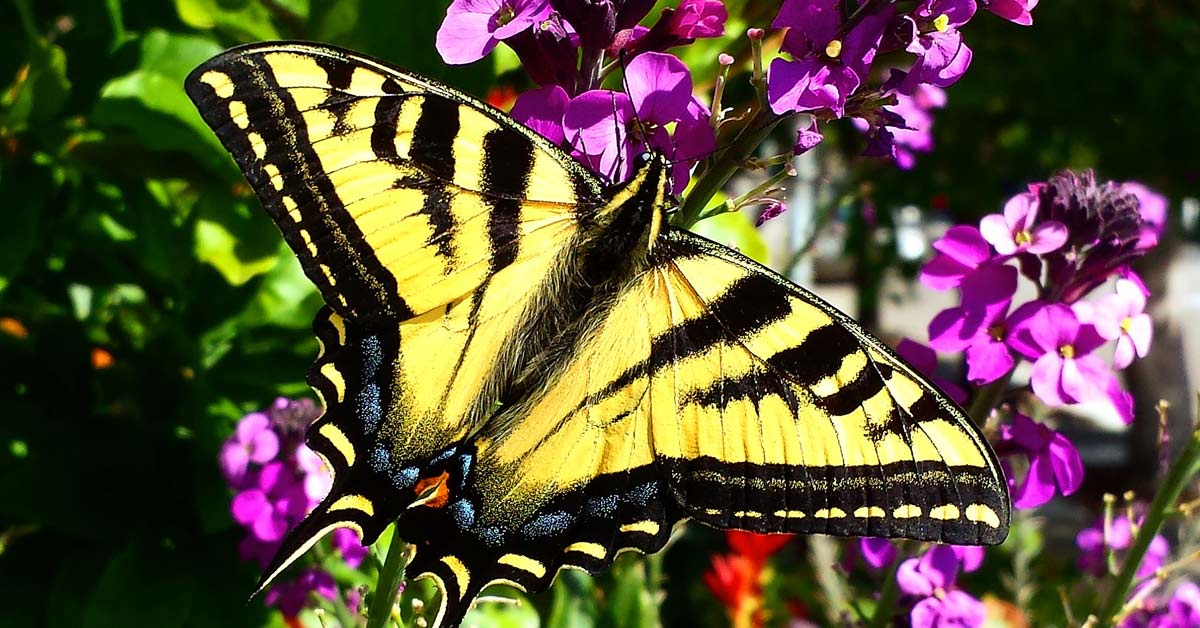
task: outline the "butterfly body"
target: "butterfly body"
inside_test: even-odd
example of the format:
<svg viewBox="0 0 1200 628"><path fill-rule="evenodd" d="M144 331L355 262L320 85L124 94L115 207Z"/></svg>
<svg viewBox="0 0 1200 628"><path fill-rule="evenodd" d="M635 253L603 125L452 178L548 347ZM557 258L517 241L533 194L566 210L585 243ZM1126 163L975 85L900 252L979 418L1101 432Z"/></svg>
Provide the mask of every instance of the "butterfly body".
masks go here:
<svg viewBox="0 0 1200 628"><path fill-rule="evenodd" d="M562 150L490 107L449 88L359 55L324 46L284 42L231 49L198 68L187 80L188 93L235 159L326 301L313 326L322 349L307 378L327 406L307 438L335 474L332 492L285 541L263 578L264 585L330 529L351 526L369 544L392 522L416 549L410 573L432 577L443 592L438 621L457 623L485 585L502 581L532 590L546 588L561 567L603 571L621 550L657 551L680 520L758 531L902 537L958 543L998 543L1006 533L1010 508L998 464L978 431L958 408L861 327L808 292L735 252L665 223L669 168L660 155L640 162L630 181L607 187Z"/></svg>

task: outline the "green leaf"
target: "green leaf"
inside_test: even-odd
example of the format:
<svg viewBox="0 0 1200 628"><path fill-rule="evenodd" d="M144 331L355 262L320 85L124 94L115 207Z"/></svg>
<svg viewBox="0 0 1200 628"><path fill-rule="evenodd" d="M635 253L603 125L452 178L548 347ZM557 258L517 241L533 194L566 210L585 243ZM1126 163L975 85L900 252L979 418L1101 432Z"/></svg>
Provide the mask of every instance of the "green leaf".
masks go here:
<svg viewBox="0 0 1200 628"><path fill-rule="evenodd" d="M50 202L53 189L52 172L28 162L17 162L13 167L0 169L0 198L5 199L0 211L4 221L4 228L0 230L0 295L4 292L12 278L22 271L39 244L39 217L49 214L47 206Z"/></svg>
<svg viewBox="0 0 1200 628"><path fill-rule="evenodd" d="M0 109L3 113L3 125L17 131L24 130L28 125L52 119L60 113L70 92L71 83L67 77L66 54L59 46L41 41L31 46L30 61L18 74L11 85L0 97Z"/></svg>
<svg viewBox="0 0 1200 628"><path fill-rule="evenodd" d="M742 212L726 212L701 221L693 226L693 231L723 245L730 246L738 250L745 255L763 264L768 263L768 253L766 244L748 216Z"/></svg>
<svg viewBox="0 0 1200 628"><path fill-rule="evenodd" d="M109 81L102 87L92 120L96 126L127 130L142 144L143 150L158 151L177 151L192 155L215 173L230 174L230 161L215 136L202 120L182 88L184 78L196 66L221 51L221 46L212 40L198 36L177 34L153 29L138 42L141 60L138 69Z"/></svg>
<svg viewBox="0 0 1200 628"><path fill-rule="evenodd" d="M559 573L554 582L551 591L553 598L552 605L546 621L547 628L592 628L595 624L597 595L595 580L588 574L572 570L564 570Z"/></svg>
<svg viewBox="0 0 1200 628"><path fill-rule="evenodd" d="M232 2L216 0L175 0L176 9L181 20L189 26L203 30L214 29L240 40L259 40L280 39L280 34L272 21L270 10L262 2Z"/></svg>
<svg viewBox="0 0 1200 628"><path fill-rule="evenodd" d="M313 314L322 304L321 297L313 285L304 274L298 260L289 248L280 243L276 264L265 276L241 321L246 326L268 324L301 329L311 326Z"/></svg>
<svg viewBox="0 0 1200 628"><path fill-rule="evenodd" d="M153 626L161 628L184 625L193 601L193 594L197 583L186 569L165 569L164 565L172 564L181 558L169 551L135 542L129 545L106 565L93 593L84 610L83 628L104 628L122 626Z"/></svg>
<svg viewBox="0 0 1200 628"><path fill-rule="evenodd" d="M538 628L540 622L538 614L525 596L510 587L491 587L484 592L483 598L493 598L497 601L476 602L463 620L462 625L483 628Z"/></svg>
<svg viewBox="0 0 1200 628"><path fill-rule="evenodd" d="M651 628L659 626L658 607L647 578L644 559L638 556L628 555L620 558L614 566L611 575L614 584L609 588L605 607L600 617L599 626L606 628Z"/></svg>
<svg viewBox="0 0 1200 628"><path fill-rule="evenodd" d="M195 229L195 254L197 259L215 267L230 285L241 286L253 278L274 268L280 260L278 253L280 238L274 227L257 206L257 201L250 199L237 199L221 194L210 194L199 201Z"/></svg>

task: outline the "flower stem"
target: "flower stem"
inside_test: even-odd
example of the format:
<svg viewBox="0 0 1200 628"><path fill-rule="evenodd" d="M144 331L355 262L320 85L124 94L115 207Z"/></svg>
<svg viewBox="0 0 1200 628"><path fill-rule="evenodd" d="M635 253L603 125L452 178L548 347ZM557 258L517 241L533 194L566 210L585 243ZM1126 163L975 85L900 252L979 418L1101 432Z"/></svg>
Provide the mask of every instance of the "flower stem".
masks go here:
<svg viewBox="0 0 1200 628"><path fill-rule="evenodd" d="M1009 372L992 382L979 389L967 408L967 413L979 427L985 426L988 418L993 409L997 406L1006 391L1013 372L1011 369Z"/></svg>
<svg viewBox="0 0 1200 628"><path fill-rule="evenodd" d="M1175 512L1175 504L1190 479L1200 471L1200 429L1196 429L1176 461L1169 469L1151 504L1110 590L1094 625L1098 628L1106 628L1113 625L1114 619L1122 609L1137 570L1149 546L1169 515Z"/></svg>
<svg viewBox="0 0 1200 628"><path fill-rule="evenodd" d="M898 553L884 580L884 585L870 621L866 628L885 628L891 624L892 617L898 602L900 593L897 576L897 572L907 553L903 549Z"/></svg>
<svg viewBox="0 0 1200 628"><path fill-rule="evenodd" d="M368 608L367 628L383 628L387 620L391 615L391 610L394 605L399 593L399 587L404 578L405 569L409 559L409 545L402 540L398 528L393 527L393 534L383 568L380 572L376 586Z"/></svg>
<svg viewBox="0 0 1200 628"><path fill-rule="evenodd" d="M723 213L732 213L740 210L743 205L756 199L761 199L764 194L795 174L790 165L781 169L766 180L748 192L735 199L728 200L724 203L711 208L702 213L698 221Z"/></svg>
<svg viewBox="0 0 1200 628"><path fill-rule="evenodd" d="M672 222L682 228L689 228L697 222L711 199L719 192L734 173L763 141L784 117L774 115L767 109L761 109L747 124L743 133L729 146L719 153L717 160L700 176L692 190L683 201L679 211Z"/></svg>

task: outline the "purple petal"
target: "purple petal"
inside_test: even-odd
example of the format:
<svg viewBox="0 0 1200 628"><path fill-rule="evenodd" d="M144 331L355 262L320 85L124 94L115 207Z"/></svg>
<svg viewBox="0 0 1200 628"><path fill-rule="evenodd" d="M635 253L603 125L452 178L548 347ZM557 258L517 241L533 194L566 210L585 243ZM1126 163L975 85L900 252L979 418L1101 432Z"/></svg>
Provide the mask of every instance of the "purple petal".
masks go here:
<svg viewBox="0 0 1200 628"><path fill-rule="evenodd" d="M570 101L566 91L556 85L551 85L525 92L519 96L513 105L510 115L549 140L558 145L564 140L563 117Z"/></svg>
<svg viewBox="0 0 1200 628"><path fill-rule="evenodd" d="M963 571L968 573L976 571L983 563L985 556L985 548L980 546L963 546L953 545L952 548L962 565Z"/></svg>
<svg viewBox="0 0 1200 628"><path fill-rule="evenodd" d="M1030 12L1037 4L1039 0L991 0L983 4L985 8L995 14L1005 19L1017 24L1027 26L1032 25L1032 18Z"/></svg>
<svg viewBox="0 0 1200 628"><path fill-rule="evenodd" d="M1048 430L1024 414L1018 412L1013 415L1012 423L1001 426L1001 442L1015 445L1027 453L1038 452L1045 448L1048 444L1047 434Z"/></svg>
<svg viewBox="0 0 1200 628"><path fill-rule="evenodd" d="M1067 404L1061 383L1064 365L1064 360L1055 352L1048 352L1036 360L1033 366L1030 381L1033 392L1046 404L1052 406L1059 406Z"/></svg>
<svg viewBox="0 0 1200 628"><path fill-rule="evenodd" d="M596 159L587 162L613 182L626 180L631 172L636 151L640 152L641 148L633 146L628 137L628 124L635 116L632 103L626 94L605 90L593 90L580 95L570 102L564 115L563 124L566 139L584 154Z"/></svg>
<svg viewBox="0 0 1200 628"><path fill-rule="evenodd" d="M243 444L247 444L251 443L256 435L264 431L270 431L271 426L270 419L265 413L259 412L252 412L239 421L236 427L236 440Z"/></svg>
<svg viewBox="0 0 1200 628"><path fill-rule="evenodd" d="M494 37L490 27L493 15L476 12L460 12L452 13L448 11L446 19L437 32L435 46L445 63L452 65L468 64L480 60L494 49L499 40Z"/></svg>
<svg viewBox="0 0 1200 628"><path fill-rule="evenodd" d="M796 56L803 56L815 50L823 50L828 43L836 34L841 22L841 14L838 0L785 0L778 14L770 26L774 29L790 28L783 40L783 49Z"/></svg>
<svg viewBox="0 0 1200 628"><path fill-rule="evenodd" d="M935 597L926 597L915 604L910 612L910 620L911 628L939 628L942 626L952 625L942 621L943 613L943 601Z"/></svg>
<svg viewBox="0 0 1200 628"><path fill-rule="evenodd" d="M725 33L725 23L728 17L727 11L723 3L719 0L683 0L672 18L672 31L680 37L691 39L706 37L719 37Z"/></svg>
<svg viewBox="0 0 1200 628"><path fill-rule="evenodd" d="M1056 494L1056 485L1051 456L1039 452L1029 455L1029 467L1025 478L1013 493L1012 497L1014 507L1021 509L1033 508L1046 503Z"/></svg>
<svg viewBox="0 0 1200 628"><path fill-rule="evenodd" d="M1010 255L1018 251L1018 247L1013 236L1012 229L1006 221L1006 217L998 214L990 214L983 217L980 222L980 231L985 240L992 245L999 254Z"/></svg>
<svg viewBox="0 0 1200 628"><path fill-rule="evenodd" d="M510 21L504 25L493 24L494 28L493 36L498 40L507 39L525 30L539 20L548 16L549 11L548 0L514 0L511 5L514 13Z"/></svg>
<svg viewBox="0 0 1200 628"><path fill-rule="evenodd" d="M1127 335L1132 342L1138 356L1143 358L1147 354L1153 337L1153 325L1150 316L1146 314L1141 314L1130 319L1130 327Z"/></svg>
<svg viewBox="0 0 1200 628"><path fill-rule="evenodd" d="M987 612L985 604L959 589L948 592L942 601L943 611L943 616L948 619L942 626L949 628L957 627L966 628L977 628L982 627L987 619Z"/></svg>
<svg viewBox="0 0 1200 628"><path fill-rule="evenodd" d="M1056 347L1047 348L1040 345L1033 336L1031 329L1040 319L1039 314L1046 304L1040 301L1035 300L1022 305L1016 309L1008 319L1009 331L1005 339L1006 344L1031 360L1035 360L1047 352L1056 350Z"/></svg>
<svg viewBox="0 0 1200 628"><path fill-rule="evenodd" d="M1007 201L1003 210L1003 216L1008 229L1015 231L1027 230L1031 228L1036 218L1039 204L1037 196L1028 192L1015 195Z"/></svg>
<svg viewBox="0 0 1200 628"><path fill-rule="evenodd" d="M775 58L769 67L767 79L768 85L768 97L772 110L777 114L818 109L829 105L829 98L819 91L819 83L815 85L815 79L825 68L815 59L803 59L788 61L782 58ZM836 105L836 95L832 98Z"/></svg>
<svg viewBox="0 0 1200 628"><path fill-rule="evenodd" d="M1136 352L1133 343L1129 337L1122 335L1117 340L1113 357L1113 367L1119 370L1124 369L1130 365L1134 360Z"/></svg>
<svg viewBox="0 0 1200 628"><path fill-rule="evenodd" d="M1066 394L1065 399L1070 403L1077 403L1101 399L1105 393L1104 383L1113 377L1111 370L1098 356L1089 355L1083 357L1064 361L1062 381L1062 389Z"/></svg>
<svg viewBox="0 0 1200 628"><path fill-rule="evenodd" d="M666 124L686 116L688 106L691 101L692 79L686 65L676 57L667 53L647 52L636 57L628 64L625 75L626 85L635 110L641 120L658 124Z"/></svg>
<svg viewBox="0 0 1200 628"><path fill-rule="evenodd" d="M867 16L860 21L846 36L841 53L840 58L860 82L865 80L869 74L870 66L878 50L883 35L893 13L893 9L889 5L881 13ZM849 90L843 94L843 98L848 97L853 90Z"/></svg>
<svg viewBox="0 0 1200 628"><path fill-rule="evenodd" d="M1075 337L1072 343L1074 350L1075 357L1078 358L1089 355L1098 348L1105 344L1106 340L1097 331L1094 325L1086 324L1081 324Z"/></svg>
<svg viewBox="0 0 1200 628"><path fill-rule="evenodd" d="M1132 423L1134 416L1133 402L1132 397L1128 392L1121 388L1120 384L1116 377L1112 375L1104 387L1105 394L1125 424Z"/></svg>
<svg viewBox="0 0 1200 628"><path fill-rule="evenodd" d="M236 488L241 486L245 480L250 460L250 455L245 445L234 440L230 440L223 445L220 454L220 467L226 480Z"/></svg>
<svg viewBox="0 0 1200 628"><path fill-rule="evenodd" d="M906 337L901 340L896 347L896 352L918 370L930 377L937 369L937 356L935 351L928 347Z"/></svg>
<svg viewBox="0 0 1200 628"><path fill-rule="evenodd" d="M860 539L859 548L865 562L875 569L882 569L887 566L892 564L899 552L890 540L881 538L871 538L869 537Z"/></svg>
<svg viewBox="0 0 1200 628"><path fill-rule="evenodd" d="M819 131L815 117L808 128L801 128L798 132L793 151L795 155L800 155L805 153L810 150L823 141L824 137Z"/></svg>
<svg viewBox="0 0 1200 628"><path fill-rule="evenodd" d="M944 310L936 315L928 325L929 345L938 351L949 352L961 351L970 345L975 335L976 329L966 329L966 322L967 314L964 308L958 307Z"/></svg>
<svg viewBox="0 0 1200 628"><path fill-rule="evenodd" d="M970 309L986 309L992 306L999 306L999 312L989 312L988 323L992 322L1007 312L1010 301L1017 289L1018 273L1014 267L1006 265L999 266L985 266L965 277L961 285L963 307Z"/></svg>
<svg viewBox="0 0 1200 628"><path fill-rule="evenodd" d="M968 225L958 225L947 230L943 236L932 244L934 249L967 266L974 268L980 265L991 257L991 252L986 241L978 229Z"/></svg>
<svg viewBox="0 0 1200 628"><path fill-rule="evenodd" d="M286 518L283 514L272 509L261 513L251 523L251 529L256 536L264 541L277 541L283 538L289 528L289 524Z"/></svg>
<svg viewBox="0 0 1200 628"><path fill-rule="evenodd" d="M975 269L957 261L947 254L937 254L922 268L919 279L922 284L934 290L948 290L958 286L965 275Z"/></svg>
<svg viewBox="0 0 1200 628"><path fill-rule="evenodd" d="M250 489L237 494L231 504L231 513L235 521L243 525L247 525L259 518L264 512L269 512L272 508L265 493L257 489Z"/></svg>
<svg viewBox="0 0 1200 628"><path fill-rule="evenodd" d="M1084 476L1084 470L1082 461L1076 449L1068 439L1060 433L1055 432L1051 438L1047 450L1051 461L1056 482L1063 495L1071 495L1081 486Z"/></svg>
<svg viewBox="0 0 1200 628"><path fill-rule="evenodd" d="M1070 307L1060 304L1053 304L1043 308L1039 314L1031 321L1030 331L1034 339L1040 346L1048 351L1055 351L1066 345L1075 343L1079 335L1081 326L1074 312Z"/></svg>
<svg viewBox="0 0 1200 628"><path fill-rule="evenodd" d="M920 558L919 569L927 577L934 588L948 588L954 583L959 569L958 559L951 547L944 545L934 545Z"/></svg>
<svg viewBox="0 0 1200 628"><path fill-rule="evenodd" d="M932 595L934 587L927 576L919 568L919 558L909 558L902 562L896 573L897 582L901 590L912 595Z"/></svg>
<svg viewBox="0 0 1200 628"><path fill-rule="evenodd" d="M280 445L278 436L271 430L266 430L260 432L254 436L250 448L249 459L259 464L264 464L274 459L279 452Z"/></svg>
<svg viewBox="0 0 1200 628"><path fill-rule="evenodd" d="M1015 361L1006 343L989 339L978 341L966 349L966 359L968 366L967 376L971 383L978 386L995 381L1010 371L1014 368Z"/></svg>
<svg viewBox="0 0 1200 628"><path fill-rule="evenodd" d="M1031 234L1032 238L1027 249L1034 254L1043 255L1057 250L1065 244L1069 236L1066 226L1056 221L1049 221L1036 227Z"/></svg>

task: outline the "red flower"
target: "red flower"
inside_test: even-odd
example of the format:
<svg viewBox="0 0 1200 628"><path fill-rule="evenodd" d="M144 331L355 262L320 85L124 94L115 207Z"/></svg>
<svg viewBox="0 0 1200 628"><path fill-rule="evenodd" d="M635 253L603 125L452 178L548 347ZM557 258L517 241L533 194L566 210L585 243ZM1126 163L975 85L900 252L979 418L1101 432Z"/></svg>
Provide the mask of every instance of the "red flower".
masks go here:
<svg viewBox="0 0 1200 628"><path fill-rule="evenodd" d="M713 594L725 607L734 628L760 628L764 624L763 582L763 570L768 559L791 539L792 535L764 535L740 531L727 531L726 536L727 542L734 552L724 555L717 555L712 558L712 569L703 575L704 582Z"/></svg>

